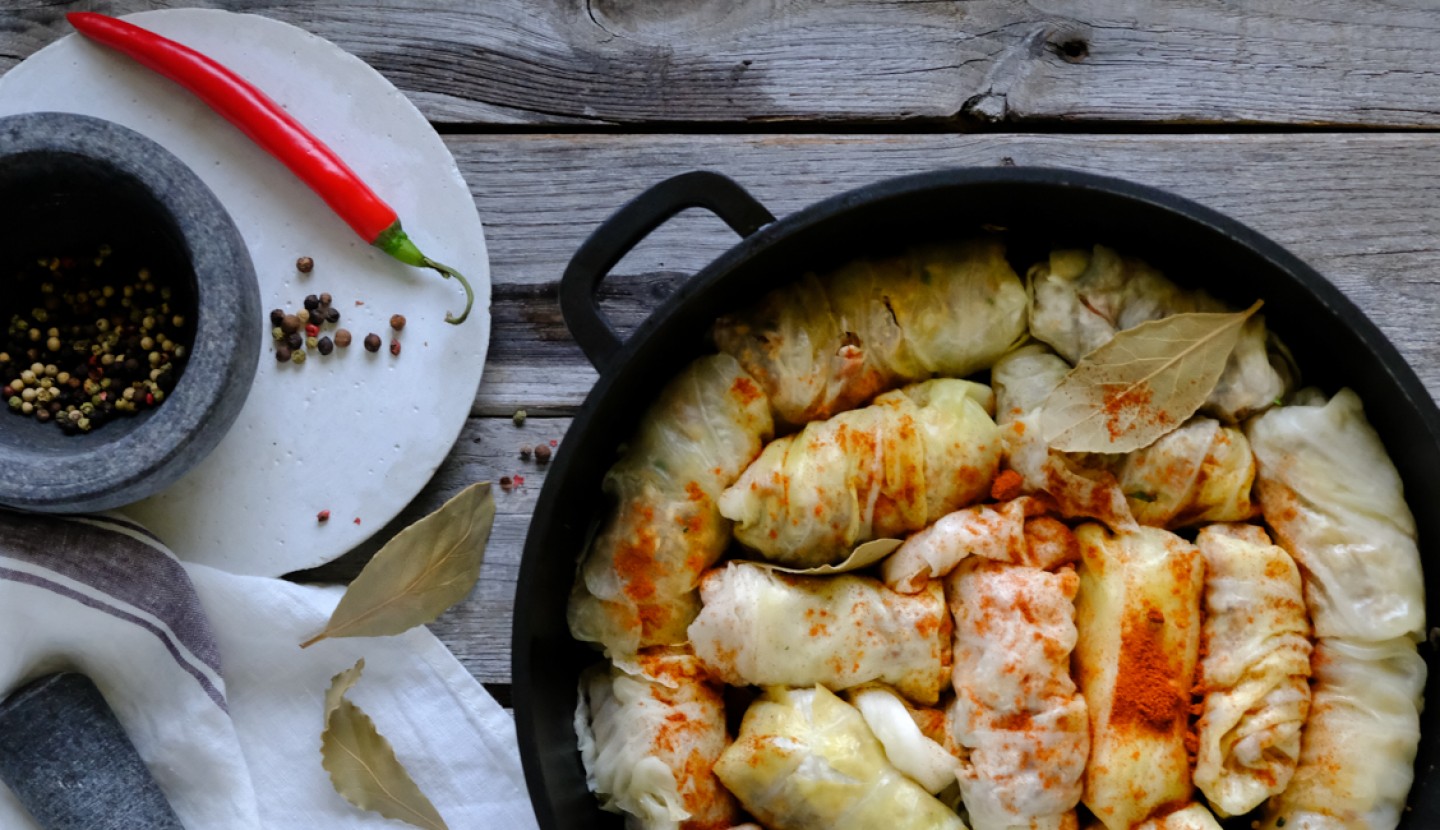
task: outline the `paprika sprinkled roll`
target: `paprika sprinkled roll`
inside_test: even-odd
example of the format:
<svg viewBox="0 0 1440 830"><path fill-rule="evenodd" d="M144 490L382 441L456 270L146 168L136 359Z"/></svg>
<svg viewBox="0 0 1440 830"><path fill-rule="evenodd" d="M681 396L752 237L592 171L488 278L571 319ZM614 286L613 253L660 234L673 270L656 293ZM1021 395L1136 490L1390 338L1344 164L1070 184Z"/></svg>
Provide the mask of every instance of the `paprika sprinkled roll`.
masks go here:
<svg viewBox="0 0 1440 830"><path fill-rule="evenodd" d="M457 325L466 319L474 302L473 290L466 278L455 270L425 256L403 230L397 213L357 176L338 155L265 94L231 70L195 50L124 21L98 13L72 11L66 18L83 36L114 49L186 88L293 172L331 207L361 238L404 264L433 269L445 277L457 279L466 293L466 306L458 316L447 313L445 321ZM301 271L309 270L296 262Z"/></svg>

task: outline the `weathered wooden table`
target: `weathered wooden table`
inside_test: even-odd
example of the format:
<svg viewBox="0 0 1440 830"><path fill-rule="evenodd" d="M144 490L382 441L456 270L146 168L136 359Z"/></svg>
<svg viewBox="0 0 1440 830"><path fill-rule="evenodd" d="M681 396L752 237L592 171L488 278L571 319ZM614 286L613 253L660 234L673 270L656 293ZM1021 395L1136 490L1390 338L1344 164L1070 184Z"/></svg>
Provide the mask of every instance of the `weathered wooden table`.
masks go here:
<svg viewBox="0 0 1440 830"><path fill-rule="evenodd" d="M1291 249L1343 289L1395 342L1433 393L1440 392L1440 60L1440 7L1432 1L1179 0L1161 5L1112 0L1071 3L1009 0L548 0L306 2L298 0L54 2L2 0L0 15L0 71L69 31L62 13L83 8L117 14L157 7L204 5L267 15L311 30L363 58L405 91L443 134L471 186L488 237L494 286L491 358L464 432L435 478L379 539L428 512L469 482L523 474L525 484L498 495L499 513L478 588L431 627L503 704L510 700L509 641L513 594L526 527L546 469L518 456L520 446L561 438L596 376L564 328L555 297L558 277L581 240L619 204L661 178L702 167L734 177L778 215L880 178L949 166L1048 165L1095 171L1169 189L1236 217ZM687 214L670 223L623 261L605 287L609 312L622 328L632 327L676 284L733 243L733 234L713 217ZM353 575L374 544L302 579ZM518 428L510 416L523 407L530 417Z"/></svg>

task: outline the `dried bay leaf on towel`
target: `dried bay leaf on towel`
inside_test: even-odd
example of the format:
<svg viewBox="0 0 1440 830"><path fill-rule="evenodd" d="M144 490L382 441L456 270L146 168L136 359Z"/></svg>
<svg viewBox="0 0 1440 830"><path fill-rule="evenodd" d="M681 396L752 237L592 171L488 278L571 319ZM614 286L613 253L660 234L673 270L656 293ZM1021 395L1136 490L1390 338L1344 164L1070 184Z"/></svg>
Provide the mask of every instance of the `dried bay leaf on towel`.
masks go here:
<svg viewBox="0 0 1440 830"><path fill-rule="evenodd" d="M449 830L436 809L415 783L396 756L388 740L379 733L370 717L344 696L364 672L363 657L353 667L338 674L333 678L325 698L325 725L321 743L322 765L329 774L335 790L355 807L376 812L385 817L430 830Z"/></svg>
<svg viewBox="0 0 1440 830"><path fill-rule="evenodd" d="M302 648L329 637L383 636L397 634L432 621L467 595L477 581L485 547L494 521L495 508L489 482L481 482L464 489L435 512L404 529L380 549L349 586L323 631L301 644Z"/></svg>
<svg viewBox="0 0 1440 830"><path fill-rule="evenodd" d="M1082 358L1045 400L1041 417L1041 433L1052 448L1068 452L1122 453L1142 448L1183 423L1199 409L1220 379L1246 320L1262 306L1258 301L1246 311L1234 313L1180 313L1118 332L1114 338Z"/></svg>

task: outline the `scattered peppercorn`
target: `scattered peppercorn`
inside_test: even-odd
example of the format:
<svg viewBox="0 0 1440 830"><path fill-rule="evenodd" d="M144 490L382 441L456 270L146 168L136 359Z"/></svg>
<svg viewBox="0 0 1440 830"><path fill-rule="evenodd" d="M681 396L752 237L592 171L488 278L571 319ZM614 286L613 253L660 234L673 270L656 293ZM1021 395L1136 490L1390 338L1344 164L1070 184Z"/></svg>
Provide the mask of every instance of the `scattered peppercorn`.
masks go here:
<svg viewBox="0 0 1440 830"><path fill-rule="evenodd" d="M297 270L302 273L309 273L313 270L314 264L314 260L308 256L302 256L297 259L296 264Z"/></svg>
<svg viewBox="0 0 1440 830"><path fill-rule="evenodd" d="M303 301L303 307L308 311L314 311L319 307L320 303L318 296L314 294L310 294L305 297Z"/></svg>
<svg viewBox="0 0 1440 830"><path fill-rule="evenodd" d="M551 439L549 442L549 446L553 448L558 446L558 439Z"/></svg>
<svg viewBox="0 0 1440 830"><path fill-rule="evenodd" d="M523 426L527 417L525 409L517 409L512 416L512 421L516 427Z"/></svg>
<svg viewBox="0 0 1440 830"><path fill-rule="evenodd" d="M283 320L284 316L283 310L277 308L270 311L270 319L272 326L279 326Z"/></svg>
<svg viewBox="0 0 1440 830"><path fill-rule="evenodd" d="M306 360L306 352L303 350L296 350L292 353L291 358L292 362L296 364L303 364Z"/></svg>
<svg viewBox="0 0 1440 830"><path fill-rule="evenodd" d="M279 325L282 331L286 334L294 333L300 330L302 323L298 316L293 314L284 314Z"/></svg>
<svg viewBox="0 0 1440 830"><path fill-rule="evenodd" d="M333 299L331 294L327 292L322 292L318 297L318 302L321 307L330 307Z"/></svg>
<svg viewBox="0 0 1440 830"><path fill-rule="evenodd" d="M318 336L320 330L318 324L310 323L305 326L305 333L307 337L313 337Z"/></svg>
<svg viewBox="0 0 1440 830"><path fill-rule="evenodd" d="M516 486L522 486L524 483L524 476L518 474L513 477L513 481Z"/></svg>
<svg viewBox="0 0 1440 830"><path fill-rule="evenodd" d="M526 460L530 459L532 452L532 448L528 445L522 445L519 450L519 455L521 459Z"/></svg>
<svg viewBox="0 0 1440 830"><path fill-rule="evenodd" d="M340 312L335 307L326 307L323 314L324 322L331 324L339 323L340 318Z"/></svg>
<svg viewBox="0 0 1440 830"><path fill-rule="evenodd" d="M551 448L543 444L535 447L535 458L536 462L542 465L548 463L552 454Z"/></svg>
<svg viewBox="0 0 1440 830"><path fill-rule="evenodd" d="M352 343L352 334L346 329L341 328L336 331L334 339L336 345L341 348L346 348Z"/></svg>
<svg viewBox="0 0 1440 830"><path fill-rule="evenodd" d="M304 308L296 310L295 315L299 321L303 324L310 322L311 314L309 310Z"/></svg>
<svg viewBox="0 0 1440 830"><path fill-rule="evenodd" d="M276 347L275 356L277 362L282 363L290 361L292 356L292 349L287 345L282 343Z"/></svg>
<svg viewBox="0 0 1440 830"><path fill-rule="evenodd" d="M287 335L285 343L293 350L301 348L303 344L304 340L303 336L297 331Z"/></svg>
<svg viewBox="0 0 1440 830"><path fill-rule="evenodd" d="M322 509L317 514L317 521L321 523L327 522L331 515L329 509Z"/></svg>
<svg viewBox="0 0 1440 830"><path fill-rule="evenodd" d="M513 483L510 476L503 476L499 479L499 483L502 489L507 491L511 489Z"/></svg>
<svg viewBox="0 0 1440 830"><path fill-rule="evenodd" d="M400 314L393 314L390 319L390 327L397 332L403 330L407 322L405 317Z"/></svg>
<svg viewBox="0 0 1440 830"><path fill-rule="evenodd" d="M329 336L323 336L318 339L316 347L322 356L328 356L334 351L334 344Z"/></svg>
<svg viewBox="0 0 1440 830"><path fill-rule="evenodd" d="M398 340L392 339L389 349L390 353L394 356L398 356L401 352L401 345Z"/></svg>
<svg viewBox="0 0 1440 830"><path fill-rule="evenodd" d="M364 346L366 350L373 353L379 351L382 343L381 339L376 333L369 333L364 339Z"/></svg>

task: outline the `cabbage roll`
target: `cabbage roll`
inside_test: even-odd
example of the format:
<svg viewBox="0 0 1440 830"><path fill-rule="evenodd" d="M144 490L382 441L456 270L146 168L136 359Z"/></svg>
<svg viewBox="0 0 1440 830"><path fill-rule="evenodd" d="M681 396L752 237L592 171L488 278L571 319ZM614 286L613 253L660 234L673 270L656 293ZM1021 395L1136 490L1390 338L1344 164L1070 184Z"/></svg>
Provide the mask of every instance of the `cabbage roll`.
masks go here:
<svg viewBox="0 0 1440 830"><path fill-rule="evenodd" d="M936 709L917 709L887 687L875 683L845 691L845 699L861 713L870 730L883 746L887 759L898 770L922 786L928 793L937 794L956 783L959 769L958 748L946 740L946 718L943 711Z"/></svg>
<svg viewBox="0 0 1440 830"><path fill-rule="evenodd" d="M1074 827L1090 745L1086 705L1070 676L1070 656L1077 643L1074 600L1079 581L1074 571L1066 567L1058 573L971 558L962 564L946 581L955 630L953 683L957 694L951 712L955 741L962 747L961 792L974 830Z"/></svg>
<svg viewBox="0 0 1440 830"><path fill-rule="evenodd" d="M779 421L796 426L853 409L890 388L936 375L962 377L986 368L1024 335L1027 296L1019 278L1005 259L1003 245L992 238L921 248L887 259L857 260L822 278L810 275L767 294L752 308L718 319L712 334L720 351L734 356L763 385Z"/></svg>
<svg viewBox="0 0 1440 830"><path fill-rule="evenodd" d="M1004 465L1021 476L1023 493L1048 493L1054 499L1061 516L1094 518L1117 530L1136 526L1123 492L1109 466L1113 457L1070 454L1051 449L1041 433L1040 423L1044 402L1072 367L1042 344L1029 344L998 360L992 370L992 382L997 400L997 422L1004 449Z"/></svg>
<svg viewBox="0 0 1440 830"><path fill-rule="evenodd" d="M1279 407L1252 421L1247 430L1258 464L1258 497L1266 520L1279 542L1303 569L1307 602L1317 637L1341 637L1364 641L1379 641L1422 632L1425 626L1424 587L1413 516L1405 501L1400 477L1373 428L1366 421L1358 395L1344 388L1327 403Z"/></svg>
<svg viewBox="0 0 1440 830"><path fill-rule="evenodd" d="M1148 446L1127 454L1116 475L1135 519L1142 524L1173 528L1209 522L1232 522L1249 520L1257 512L1250 496L1255 473L1255 462L1248 442L1241 431L1208 418L1194 418Z"/></svg>
<svg viewBox="0 0 1440 830"><path fill-rule="evenodd" d="M1214 815L1202 805L1193 803L1162 816L1150 819L1137 826L1134 830L1223 830Z"/></svg>
<svg viewBox="0 0 1440 830"><path fill-rule="evenodd" d="M1299 572L1287 552L1273 545L1259 526L1213 524L1202 529L1196 541L1206 564L1204 645L1198 688L1204 696L1202 714L1197 727L1198 749L1193 779L1221 817L1244 814L1287 787L1300 754L1300 734L1310 707L1310 628L1305 609Z"/></svg>
<svg viewBox="0 0 1440 830"><path fill-rule="evenodd" d="M636 673L613 666L591 670L582 678L581 711L577 712L582 758L591 789L598 794L603 810L628 813L627 828L678 830L710 830L728 827L740 820L738 805L713 774L712 767L728 743L721 689L706 677L694 655L684 650L663 648L644 651L635 658Z"/></svg>
<svg viewBox="0 0 1440 830"><path fill-rule="evenodd" d="M1168 531L1144 526L1113 536L1097 523L1076 529L1082 557L1076 615L1079 642L1075 652L1075 674L1089 710L1092 750L1085 776L1083 801L1109 830L1129 830L1164 806L1189 801L1193 789L1185 738L1201 630L1200 604L1204 564L1196 547Z"/></svg>
<svg viewBox="0 0 1440 830"><path fill-rule="evenodd" d="M1006 502L972 506L944 516L929 527L911 536L881 564L883 579L894 590L909 594L919 590L931 579L946 576L967 557L973 554L990 560L1047 569L1078 560L1078 547L1070 531L1063 523L1042 514L1050 506L1045 499L1023 496Z"/></svg>
<svg viewBox="0 0 1440 830"><path fill-rule="evenodd" d="M871 406L808 425L802 432L772 441L719 500L721 514L735 521L735 538L768 559L795 567L813 567L842 561L855 545L873 539L903 535L986 495L998 467L1001 447L988 411L994 406L989 388L962 380L942 379L916 384L881 395Z"/></svg>
<svg viewBox="0 0 1440 830"><path fill-rule="evenodd" d="M1180 313L1230 311L1226 306L1202 291L1181 289L1158 271L1140 260L1122 256L1099 244L1092 251L1060 250L1052 253L1048 261L1033 266L1028 275L1032 297L1030 331L1035 338L1046 343L1072 364L1114 337L1118 331ZM1254 315L1243 326L1240 339L1204 409L1231 424L1267 408L1287 393L1294 374L1283 348L1267 331L1261 315Z"/></svg>
<svg viewBox="0 0 1440 830"><path fill-rule="evenodd" d="M720 757L713 771L750 813L771 830L909 830L966 830L961 818L890 764L879 741L872 735L860 713L820 685L810 689L771 688L746 711L738 738Z"/></svg>
<svg viewBox="0 0 1440 830"><path fill-rule="evenodd" d="M702 610L688 631L695 651L712 675L731 685L746 685L807 687L819 683L837 691L877 680L890 684L907 697L922 704L935 704L950 667L950 623L940 583L912 596L894 593L872 578L846 574L832 577L802 577L779 572L757 564L733 561L706 574L701 583Z"/></svg>
<svg viewBox="0 0 1440 830"><path fill-rule="evenodd" d="M674 378L648 409L622 458L608 470L602 487L616 502L579 571L568 608L569 627L576 639L599 643L614 660L634 653L643 646L684 643L686 628L700 608L695 590L702 573L713 564L730 542L730 523L720 515L716 500L758 454L773 430L767 402L756 384L729 355L716 355L699 358Z"/></svg>
<svg viewBox="0 0 1440 830"><path fill-rule="evenodd" d="M1398 826L1413 779L1413 766L1420 737L1419 714L1427 669L1411 638L1401 637L1384 642L1366 643L1324 638L1316 644L1313 665L1315 681L1310 717L1303 733L1299 765L1287 789L1267 804L1260 830L1392 830Z"/></svg>

